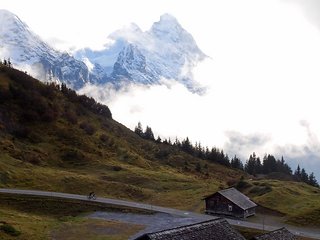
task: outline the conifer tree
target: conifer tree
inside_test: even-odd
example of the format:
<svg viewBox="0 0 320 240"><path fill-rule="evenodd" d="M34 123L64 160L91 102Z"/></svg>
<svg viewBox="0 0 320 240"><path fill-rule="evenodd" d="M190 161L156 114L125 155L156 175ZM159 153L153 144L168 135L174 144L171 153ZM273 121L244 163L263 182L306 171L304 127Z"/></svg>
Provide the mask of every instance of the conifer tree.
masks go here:
<svg viewBox="0 0 320 240"><path fill-rule="evenodd" d="M134 132L140 136L141 137L143 137L143 131L142 127L141 122L138 122L138 124L135 128Z"/></svg>
<svg viewBox="0 0 320 240"><path fill-rule="evenodd" d="M156 141L157 143L161 143L162 141L159 135Z"/></svg>
<svg viewBox="0 0 320 240"><path fill-rule="evenodd" d="M319 185L315 177L313 172L309 175L308 184L309 184L316 187L319 187Z"/></svg>
<svg viewBox="0 0 320 240"><path fill-rule="evenodd" d="M153 132L151 128L152 127L147 126L145 131L143 135L145 139L150 140L155 140Z"/></svg>
<svg viewBox="0 0 320 240"><path fill-rule="evenodd" d="M294 173L294 176L297 181L300 181L301 179L301 172L300 167L298 164L297 168Z"/></svg>
<svg viewBox="0 0 320 240"><path fill-rule="evenodd" d="M304 168L302 168L301 171L301 181L306 182L304 183L308 183L309 179L309 177Z"/></svg>

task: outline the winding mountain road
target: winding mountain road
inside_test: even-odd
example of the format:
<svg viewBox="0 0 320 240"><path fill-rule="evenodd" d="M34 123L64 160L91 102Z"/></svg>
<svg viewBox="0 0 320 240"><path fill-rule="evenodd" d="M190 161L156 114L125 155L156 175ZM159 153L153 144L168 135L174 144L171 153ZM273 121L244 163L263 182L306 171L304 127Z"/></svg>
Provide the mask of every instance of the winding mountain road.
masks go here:
<svg viewBox="0 0 320 240"><path fill-rule="evenodd" d="M89 200L86 195L71 194L67 193L55 192L32 190L6 189L0 188L0 193L25 195L40 196L56 198L69 199L79 200L86 201L93 201L106 204L107 205L113 205L147 210L185 217L192 218L202 221L218 218L216 216L201 214L193 212L180 210L171 208L167 208L159 206L129 201L99 197L95 200ZM262 230L271 231L283 227L283 225L274 226L264 225L257 223L253 223L242 220L229 219L227 217L226 219L231 225ZM317 239L320 239L320 229L311 229L307 228L290 226L286 225L285 227L290 231L296 235L301 236Z"/></svg>

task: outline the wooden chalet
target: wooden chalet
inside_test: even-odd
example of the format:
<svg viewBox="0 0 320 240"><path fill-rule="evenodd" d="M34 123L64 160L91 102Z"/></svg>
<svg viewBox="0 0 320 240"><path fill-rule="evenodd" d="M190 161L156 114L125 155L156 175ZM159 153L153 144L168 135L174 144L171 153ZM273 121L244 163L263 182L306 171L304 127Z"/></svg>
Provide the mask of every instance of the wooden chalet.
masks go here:
<svg viewBox="0 0 320 240"><path fill-rule="evenodd" d="M290 232L285 228L283 228L267 233L254 237L253 240L295 240L298 238Z"/></svg>
<svg viewBox="0 0 320 240"><path fill-rule="evenodd" d="M201 240L245 240L245 238L233 228L231 226L226 220L219 218L217 219L211 220L190 225L183 226L175 228L160 231L151 233L147 233L135 239L137 240L196 240L194 239Z"/></svg>
<svg viewBox="0 0 320 240"><path fill-rule="evenodd" d="M255 215L255 208L258 206L253 202L246 196L240 192L236 189L232 187L232 188L225 189L217 192L204 198L206 206L206 214L216 214L229 216L241 218L245 218L249 216Z"/></svg>

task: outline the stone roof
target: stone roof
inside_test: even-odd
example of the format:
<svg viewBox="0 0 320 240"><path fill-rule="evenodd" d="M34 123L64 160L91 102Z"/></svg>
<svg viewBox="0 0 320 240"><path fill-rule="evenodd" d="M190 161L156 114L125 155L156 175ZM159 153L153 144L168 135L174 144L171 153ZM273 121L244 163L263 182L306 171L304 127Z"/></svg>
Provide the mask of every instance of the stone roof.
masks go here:
<svg viewBox="0 0 320 240"><path fill-rule="evenodd" d="M147 233L135 239L138 240L196 240L194 239L201 240L222 240L220 239L227 240L246 240L243 236L234 229L231 226L226 220L219 218L217 219L211 220L194 224L179 227L171 229L164 230L152 233Z"/></svg>
<svg viewBox="0 0 320 240"><path fill-rule="evenodd" d="M255 240L295 240L297 239L295 235L294 235L285 228L283 228L276 230L259 236L252 238Z"/></svg>
<svg viewBox="0 0 320 240"><path fill-rule="evenodd" d="M246 196L236 189L232 187L233 188L230 188L218 191L219 195L220 194L238 206L244 210L246 210L253 207L256 207L257 205L249 199L250 198ZM209 195L211 196L209 196L205 198L209 198L214 195Z"/></svg>

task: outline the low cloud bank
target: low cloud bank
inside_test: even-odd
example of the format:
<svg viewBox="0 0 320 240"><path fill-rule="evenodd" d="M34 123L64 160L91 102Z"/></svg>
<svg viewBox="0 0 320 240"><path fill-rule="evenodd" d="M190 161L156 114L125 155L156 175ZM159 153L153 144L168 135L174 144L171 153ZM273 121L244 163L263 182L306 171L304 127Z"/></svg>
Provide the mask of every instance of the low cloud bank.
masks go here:
<svg viewBox="0 0 320 240"><path fill-rule="evenodd" d="M249 87L248 90L235 88L227 82L211 81L217 83L209 85L207 80L203 80L200 84L207 87L206 93L202 95L190 92L186 87L174 80L163 79L162 84L149 86L133 84L126 84L116 89L111 85L98 86L88 85L79 92L88 95L109 106L115 119L133 130L139 121L145 126L151 126L156 136L173 140L177 137L181 139L188 136L193 142L201 142L202 146L216 147L221 148L231 156L236 155L245 161L252 152L256 152L262 158L266 153L273 154L278 158L284 157L294 171L298 163L309 172L315 172L316 176L320 179L317 169L320 169L319 131L314 127L317 121L316 115L305 120L304 112L296 111L290 112L291 107L299 108L299 101L303 102L303 106L311 103L302 99L294 100L287 95L284 101L273 101L263 97L264 93L254 93ZM213 60L206 65L212 69ZM205 70L206 66L200 66L201 72ZM207 75L211 80L216 76ZM286 103L290 100L294 106ZM200 74L195 71L195 75Z"/></svg>
<svg viewBox="0 0 320 240"><path fill-rule="evenodd" d="M223 149L231 156L236 154L244 160L254 151L261 157L267 152L279 158L283 155L293 169L300 163L309 173L314 172L320 180L320 156L319 143L320 131L318 105L320 98L318 91L318 82L320 78L320 31L306 19L302 10L284 2L271 1L261 6L256 6L256 1L249 1L255 11L248 11L249 8L242 7L242 11L231 11L232 16L218 13L219 23L224 22L221 26L213 20L212 33L207 37L210 43L207 47L212 58L200 63L192 73L199 85L206 87L206 92L201 95L193 93L177 82L171 79L164 80L162 85L147 86L130 84L117 90L109 86L87 86L80 91L89 95L106 104L111 108L114 118L132 129L141 121L144 126L151 126L155 134L165 138L188 137L194 141L201 142L202 146L215 146Z"/></svg>

